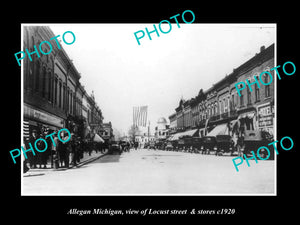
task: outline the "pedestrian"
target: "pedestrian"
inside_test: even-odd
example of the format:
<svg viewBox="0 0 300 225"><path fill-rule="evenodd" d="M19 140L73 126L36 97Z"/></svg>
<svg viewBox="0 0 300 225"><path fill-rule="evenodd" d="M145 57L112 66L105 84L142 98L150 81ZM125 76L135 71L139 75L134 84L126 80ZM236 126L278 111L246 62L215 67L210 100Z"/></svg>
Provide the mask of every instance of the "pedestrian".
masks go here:
<svg viewBox="0 0 300 225"><path fill-rule="evenodd" d="M37 165L37 155L34 155L32 151L30 151L26 153L27 155L30 166L30 168L37 168L36 163ZM33 129L31 135L29 137L29 142L28 141L27 146L25 142L25 145L27 149L29 148L29 144L28 143L30 143L33 145L38 138L37 130L35 129Z"/></svg>
<svg viewBox="0 0 300 225"><path fill-rule="evenodd" d="M78 148L77 150L78 145L77 147L77 142L76 137L74 133L71 134L70 148L71 160L71 164L75 166L77 165L77 154Z"/></svg>
<svg viewBox="0 0 300 225"><path fill-rule="evenodd" d="M23 164L23 173L25 173L30 169L30 165L28 168L29 161L28 158L26 159L24 159ZM27 150L29 146L29 136L27 137L24 136L23 142L26 148Z"/></svg>
<svg viewBox="0 0 300 225"><path fill-rule="evenodd" d="M47 169L47 163L50 155L51 157L51 167L53 166L52 153L52 141L50 137L51 136L45 137L50 134L50 129L48 128L47 127L43 135L43 136L46 141L47 145L47 149L43 152L41 154L41 158L44 170L46 167ZM43 141L42 143L44 144L42 148L43 150L45 147L45 145Z"/></svg>
<svg viewBox="0 0 300 225"><path fill-rule="evenodd" d="M77 158L77 162L79 163L81 158L83 158L83 150L82 141L80 137L78 135L77 142L77 147L78 151Z"/></svg>
<svg viewBox="0 0 300 225"><path fill-rule="evenodd" d="M66 168L69 168L70 158L70 142L67 142L63 143L65 153L64 162ZM66 141L69 137L67 137L67 134L66 136L64 132L64 136L62 140Z"/></svg>
<svg viewBox="0 0 300 225"><path fill-rule="evenodd" d="M68 143L59 142L58 146L58 150L61 166L61 167L65 167L68 168L69 166L69 154ZM60 134L61 136L61 140L65 140L69 137L65 137L64 133L62 132Z"/></svg>
<svg viewBox="0 0 300 225"><path fill-rule="evenodd" d="M54 160L59 160L58 151L57 152L58 147L58 143L57 130L53 136L53 139L54 143L52 144L51 151L51 168L53 168L54 162L55 164Z"/></svg>
<svg viewBox="0 0 300 225"><path fill-rule="evenodd" d="M44 169L46 168L47 160L47 150L46 150L42 152L37 152L38 156L39 164L40 167L38 168L44 168ZM37 143L37 147L42 150L46 148L46 146L45 142L41 141ZM40 138L45 139L45 136L43 132L40 137Z"/></svg>

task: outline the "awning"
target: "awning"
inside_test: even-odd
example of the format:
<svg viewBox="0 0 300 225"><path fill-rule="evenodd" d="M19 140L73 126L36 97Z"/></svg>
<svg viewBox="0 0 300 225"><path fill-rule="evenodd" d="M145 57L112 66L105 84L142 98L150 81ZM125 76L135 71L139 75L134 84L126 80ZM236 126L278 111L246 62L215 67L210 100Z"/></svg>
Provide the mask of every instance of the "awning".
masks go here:
<svg viewBox="0 0 300 225"><path fill-rule="evenodd" d="M228 135L229 133L228 127L226 123L225 124L217 125L213 130L209 132L206 136L212 136L216 137L218 135Z"/></svg>
<svg viewBox="0 0 300 225"><path fill-rule="evenodd" d="M199 129L192 129L194 130L190 130L183 132L177 133L168 138L169 141L172 141L177 140L182 137L185 136L194 136L198 130Z"/></svg>
<svg viewBox="0 0 300 225"><path fill-rule="evenodd" d="M240 117L236 118L239 120L240 119L248 117L250 119L251 119L255 116L256 112L251 112L247 113L244 113L238 116Z"/></svg>
<svg viewBox="0 0 300 225"><path fill-rule="evenodd" d="M180 136L181 133L177 133L173 135L172 135L169 140L171 141L178 140Z"/></svg>
<svg viewBox="0 0 300 225"><path fill-rule="evenodd" d="M96 133L93 139L94 142L97 142L102 143L100 142L104 143L104 140L97 134Z"/></svg>
<svg viewBox="0 0 300 225"><path fill-rule="evenodd" d="M87 126L84 131L84 138L86 138L88 134L89 134L91 130L89 126Z"/></svg>
<svg viewBox="0 0 300 225"><path fill-rule="evenodd" d="M180 137L187 136L194 136L198 130L199 129L192 129L194 130L189 130L181 133Z"/></svg>

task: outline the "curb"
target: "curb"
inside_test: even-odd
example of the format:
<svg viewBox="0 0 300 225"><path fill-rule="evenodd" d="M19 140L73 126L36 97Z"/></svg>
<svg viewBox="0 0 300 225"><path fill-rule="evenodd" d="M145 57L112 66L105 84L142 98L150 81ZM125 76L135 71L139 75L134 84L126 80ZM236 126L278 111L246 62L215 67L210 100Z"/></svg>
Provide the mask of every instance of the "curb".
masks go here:
<svg viewBox="0 0 300 225"><path fill-rule="evenodd" d="M107 153L103 154L99 156L94 157L87 160L79 163L80 164L70 166L68 169L70 169L75 168L73 167L79 168L84 165L94 161L98 159L107 155Z"/></svg>
<svg viewBox="0 0 300 225"><path fill-rule="evenodd" d="M107 153L97 156L91 158L81 162L76 165L69 166L69 168L60 168L56 169L52 168L46 169L38 169L40 168L35 169L31 169L25 173L23 173L23 176L28 174L28 172L32 173L33 171L33 173L44 172L50 172L63 171L75 168L79 168L84 165L94 161L108 154Z"/></svg>

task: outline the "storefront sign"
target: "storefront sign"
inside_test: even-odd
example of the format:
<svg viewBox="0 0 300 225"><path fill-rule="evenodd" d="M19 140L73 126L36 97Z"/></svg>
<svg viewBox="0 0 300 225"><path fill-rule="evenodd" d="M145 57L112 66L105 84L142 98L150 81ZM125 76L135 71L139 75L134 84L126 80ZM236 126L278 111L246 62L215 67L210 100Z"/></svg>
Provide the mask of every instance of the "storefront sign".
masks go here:
<svg viewBox="0 0 300 225"><path fill-rule="evenodd" d="M273 107L269 104L266 105L257 107L258 111L258 124L259 128L265 127L268 126L273 126Z"/></svg>
<svg viewBox="0 0 300 225"><path fill-rule="evenodd" d="M33 109L32 107L25 104L24 105L24 115L32 119L34 119L43 122L59 127L63 127L63 119L61 119L55 116L45 112L39 111L41 110Z"/></svg>

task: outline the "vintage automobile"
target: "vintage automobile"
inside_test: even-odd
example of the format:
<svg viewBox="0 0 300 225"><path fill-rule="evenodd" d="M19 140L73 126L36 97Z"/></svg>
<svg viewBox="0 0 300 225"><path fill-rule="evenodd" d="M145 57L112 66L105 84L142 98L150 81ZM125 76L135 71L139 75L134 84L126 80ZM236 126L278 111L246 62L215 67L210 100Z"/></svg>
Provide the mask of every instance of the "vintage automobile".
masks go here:
<svg viewBox="0 0 300 225"><path fill-rule="evenodd" d="M165 142L164 140L159 140L154 143L153 141L154 146L152 147L155 149L164 150L165 148L166 143Z"/></svg>
<svg viewBox="0 0 300 225"><path fill-rule="evenodd" d="M251 150L252 151L256 154L257 154L257 149L263 146L264 146L268 147L270 153L270 157L267 159L274 159L274 151L273 147L268 145L270 143L273 141L272 137L269 133L265 131L253 130L245 130L244 141L243 140L244 147L244 151L243 153L247 156L252 154ZM269 154L267 150L263 148L259 151L259 153L261 158L267 158L268 154Z"/></svg>
<svg viewBox="0 0 300 225"><path fill-rule="evenodd" d="M178 141L178 148L181 150L190 151L188 152L192 151L193 145L193 137L187 136L183 136L185 137L180 137Z"/></svg>
<svg viewBox="0 0 300 225"><path fill-rule="evenodd" d="M157 147L155 142L151 141L149 143L149 149L156 149Z"/></svg>
<svg viewBox="0 0 300 225"><path fill-rule="evenodd" d="M216 155L222 155L224 153L230 152L232 156L234 151L233 144L233 142L231 136L229 135L217 135L216 138L216 144L217 148Z"/></svg>
<svg viewBox="0 0 300 225"><path fill-rule="evenodd" d="M165 147L165 150L169 151L174 150L174 148L172 144L173 143L169 141L169 143L168 141Z"/></svg>
<svg viewBox="0 0 300 225"><path fill-rule="evenodd" d="M201 149L202 151L203 145L203 138L197 137L193 137L192 142L192 144L193 152L198 153L200 153Z"/></svg>
<svg viewBox="0 0 300 225"><path fill-rule="evenodd" d="M202 141L203 148L202 155L203 153L208 154L210 154L210 151L213 150L214 150L214 149L217 145L216 137L212 136L205 136Z"/></svg>
<svg viewBox="0 0 300 225"><path fill-rule="evenodd" d="M115 141L112 141L109 146L108 154L119 154L119 156L122 152L122 149L120 145Z"/></svg>

